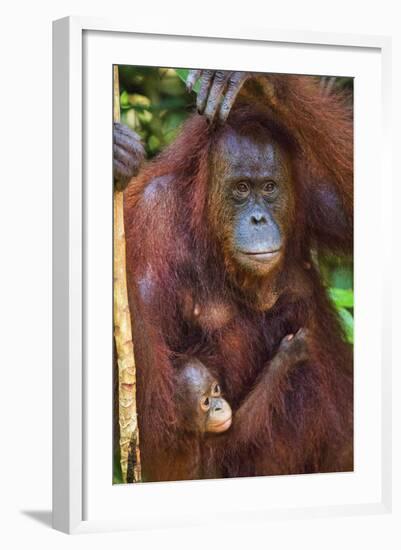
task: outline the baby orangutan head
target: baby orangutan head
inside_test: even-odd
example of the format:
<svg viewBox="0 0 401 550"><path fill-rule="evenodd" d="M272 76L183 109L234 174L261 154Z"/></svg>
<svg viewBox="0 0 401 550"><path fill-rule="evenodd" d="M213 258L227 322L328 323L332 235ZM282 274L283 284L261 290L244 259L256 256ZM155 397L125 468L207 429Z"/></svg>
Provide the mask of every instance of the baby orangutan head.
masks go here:
<svg viewBox="0 0 401 550"><path fill-rule="evenodd" d="M183 420L182 425L186 431L195 432L200 434L211 433L220 433L226 431L231 426L232 418L232 413L231 408L227 401L222 397L220 385L205 366L197 359L191 358L183 363L179 368L176 383L177 404Z"/></svg>

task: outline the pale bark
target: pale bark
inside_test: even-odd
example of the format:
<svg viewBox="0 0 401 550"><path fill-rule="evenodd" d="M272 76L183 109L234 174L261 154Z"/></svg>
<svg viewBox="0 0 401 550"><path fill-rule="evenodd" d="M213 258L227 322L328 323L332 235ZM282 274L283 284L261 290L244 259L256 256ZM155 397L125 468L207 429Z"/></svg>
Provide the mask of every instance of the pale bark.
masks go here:
<svg viewBox="0 0 401 550"><path fill-rule="evenodd" d="M120 457L123 482L127 482L128 459L133 470L129 480L136 482L141 481L141 468L136 403L136 371L133 344L130 312L128 302L126 271L126 248L124 226L123 193L115 189L113 194L114 200L114 260L113 264L114 284L114 331L118 368L118 389L120 440ZM114 121L119 122L120 116L118 67L114 65Z"/></svg>

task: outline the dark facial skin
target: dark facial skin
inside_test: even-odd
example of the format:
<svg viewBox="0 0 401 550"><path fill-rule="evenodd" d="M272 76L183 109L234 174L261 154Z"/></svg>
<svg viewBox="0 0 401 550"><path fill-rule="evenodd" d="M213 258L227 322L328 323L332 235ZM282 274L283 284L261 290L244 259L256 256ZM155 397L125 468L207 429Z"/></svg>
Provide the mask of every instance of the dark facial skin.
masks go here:
<svg viewBox="0 0 401 550"><path fill-rule="evenodd" d="M241 135L228 128L221 138L214 156L214 164L211 204L220 204L220 207L211 212L218 233L222 233L225 253L245 270L259 276L265 276L279 263L284 254L287 230L292 206L290 162L285 152L269 135L254 137L248 134Z"/></svg>
<svg viewBox="0 0 401 550"><path fill-rule="evenodd" d="M201 362L195 359L191 359L179 368L176 385L177 402L181 412L185 429L189 431L201 434L210 433L220 433L226 431L231 426L232 418L231 408L227 401L221 396L221 389L218 382Z"/></svg>

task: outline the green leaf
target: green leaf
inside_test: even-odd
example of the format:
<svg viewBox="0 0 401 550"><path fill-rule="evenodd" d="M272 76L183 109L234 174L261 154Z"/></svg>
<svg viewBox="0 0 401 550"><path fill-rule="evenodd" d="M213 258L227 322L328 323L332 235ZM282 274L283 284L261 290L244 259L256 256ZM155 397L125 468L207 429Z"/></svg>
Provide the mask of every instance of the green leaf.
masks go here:
<svg viewBox="0 0 401 550"><path fill-rule="evenodd" d="M339 265L331 270L330 277L330 286L337 288L348 289L353 288L353 270L352 266L343 265Z"/></svg>
<svg viewBox="0 0 401 550"><path fill-rule="evenodd" d="M186 113L176 112L169 112L164 118L162 125L162 130L164 134L168 134L170 132L179 128L182 124L186 117Z"/></svg>
<svg viewBox="0 0 401 550"><path fill-rule="evenodd" d="M180 78L185 84L189 73L189 69L175 69L176 72ZM199 92L200 88L200 82L198 78L198 80L193 87L193 92L194 90L197 94Z"/></svg>
<svg viewBox="0 0 401 550"><path fill-rule="evenodd" d="M127 92L125 91L123 91L120 96L120 105L126 107L130 105L129 97Z"/></svg>
<svg viewBox="0 0 401 550"><path fill-rule="evenodd" d="M350 308L354 308L354 296L352 288L347 290L340 288L329 288L329 295L331 299L337 307Z"/></svg>
<svg viewBox="0 0 401 550"><path fill-rule="evenodd" d="M161 145L160 140L157 136L153 135L151 135L148 141L148 146L151 152L155 152L158 151Z"/></svg>
<svg viewBox="0 0 401 550"><path fill-rule="evenodd" d="M349 343L353 343L354 339L354 322L353 317L349 311L345 308L339 307L337 310L339 315L346 338Z"/></svg>

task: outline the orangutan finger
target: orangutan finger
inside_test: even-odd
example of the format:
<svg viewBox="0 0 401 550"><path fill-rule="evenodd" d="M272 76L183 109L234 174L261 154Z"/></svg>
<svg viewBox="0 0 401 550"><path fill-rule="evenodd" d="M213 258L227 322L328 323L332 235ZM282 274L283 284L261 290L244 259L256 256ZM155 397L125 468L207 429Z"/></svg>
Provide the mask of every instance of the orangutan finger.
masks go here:
<svg viewBox="0 0 401 550"><path fill-rule="evenodd" d="M113 159L113 174L114 184L115 188L119 191L123 191L126 187L132 176L131 172L123 162L117 159Z"/></svg>
<svg viewBox="0 0 401 550"><path fill-rule="evenodd" d="M247 72L233 72L229 80L227 90L223 101L220 107L219 114L219 118L221 122L225 122L227 119L231 109L242 86L249 76Z"/></svg>
<svg viewBox="0 0 401 550"><path fill-rule="evenodd" d="M114 142L114 145L120 147L132 155L137 156L143 156L144 151L143 146L141 142L137 136L127 135L120 133Z"/></svg>
<svg viewBox="0 0 401 550"><path fill-rule="evenodd" d="M209 93L210 87L213 80L214 75L214 71L210 70L203 70L201 77L201 84L199 92L197 98L197 109L199 114L203 114L206 104Z"/></svg>
<svg viewBox="0 0 401 550"><path fill-rule="evenodd" d="M231 73L224 71L216 71L211 88L209 94L204 114L210 122L212 122L220 105L222 95L225 89Z"/></svg>
<svg viewBox="0 0 401 550"><path fill-rule="evenodd" d="M124 165L131 175L135 175L139 169L140 160L139 163L137 156L130 151L126 150L120 146L115 144L113 147L113 151L114 159L124 164Z"/></svg>
<svg viewBox="0 0 401 550"><path fill-rule="evenodd" d="M186 87L188 92L191 92L195 84L201 75L202 70L196 69L191 69L188 74L186 81Z"/></svg>

